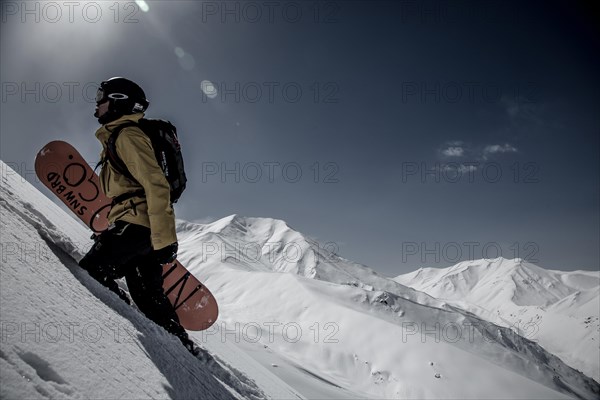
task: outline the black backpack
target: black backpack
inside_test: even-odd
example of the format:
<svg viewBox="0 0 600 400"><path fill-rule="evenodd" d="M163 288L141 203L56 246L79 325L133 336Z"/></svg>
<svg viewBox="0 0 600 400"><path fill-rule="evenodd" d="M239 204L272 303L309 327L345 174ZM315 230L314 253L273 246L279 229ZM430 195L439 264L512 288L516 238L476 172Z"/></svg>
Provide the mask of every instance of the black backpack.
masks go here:
<svg viewBox="0 0 600 400"><path fill-rule="evenodd" d="M146 119L142 118L136 123L132 122L117 126L108 139L106 154L106 158L117 171L136 183L138 181L131 175L122 159L118 155L116 149L116 141L119 135L124 128L132 126L138 126L150 139L154 150L155 156L170 186L170 199L171 203L176 203L185 189L187 180L185 173L181 148L178 138L175 126L168 121L156 119ZM124 194L113 199L113 204L119 203L128 198L142 194L144 192L133 192Z"/></svg>

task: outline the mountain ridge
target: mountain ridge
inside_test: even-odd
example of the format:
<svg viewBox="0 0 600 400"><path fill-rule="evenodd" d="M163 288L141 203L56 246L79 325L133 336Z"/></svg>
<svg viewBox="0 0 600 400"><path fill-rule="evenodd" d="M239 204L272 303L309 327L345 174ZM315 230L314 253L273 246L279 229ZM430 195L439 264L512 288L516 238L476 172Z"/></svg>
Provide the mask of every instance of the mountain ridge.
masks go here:
<svg viewBox="0 0 600 400"><path fill-rule="evenodd" d="M444 269L424 268L393 278L397 281L472 312L476 315L505 327L510 327L519 332L527 332L529 336L573 366L600 381L600 353L598 346L600 339L600 271L569 271L547 270L521 259L511 259L498 258L491 260L479 260L465 261ZM565 341L563 337L570 337L571 341Z"/></svg>

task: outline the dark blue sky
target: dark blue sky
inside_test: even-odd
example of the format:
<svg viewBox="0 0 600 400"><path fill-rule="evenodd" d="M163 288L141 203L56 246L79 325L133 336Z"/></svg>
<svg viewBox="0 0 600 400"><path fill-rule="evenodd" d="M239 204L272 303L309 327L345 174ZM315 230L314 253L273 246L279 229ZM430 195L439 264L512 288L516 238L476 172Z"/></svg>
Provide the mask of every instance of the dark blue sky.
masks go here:
<svg viewBox="0 0 600 400"><path fill-rule="evenodd" d="M394 276L421 266L445 267L464 259L519 256L551 269L597 269L599 265L599 76L597 11L579 2L535 2L475 1L191 2L150 2L146 13L136 3L83 2L73 9L59 1L54 9L38 2L5 2L2 7L2 63L1 158L34 182L31 171L36 151L45 143L58 137L74 143L92 163L100 148L93 135L97 125L93 114L93 84L112 76L125 76L142 84L151 103L147 116L169 118L179 127L190 185L176 209L178 218L206 222L232 214L279 218L322 243L333 242L342 256L368 265L385 275Z"/></svg>

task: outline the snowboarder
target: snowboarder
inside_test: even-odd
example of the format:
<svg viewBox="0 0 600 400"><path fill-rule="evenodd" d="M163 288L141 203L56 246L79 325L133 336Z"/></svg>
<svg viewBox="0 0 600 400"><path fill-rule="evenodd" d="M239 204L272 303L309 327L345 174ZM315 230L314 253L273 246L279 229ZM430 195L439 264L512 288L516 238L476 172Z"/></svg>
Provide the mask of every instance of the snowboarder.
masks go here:
<svg viewBox="0 0 600 400"><path fill-rule="evenodd" d="M192 354L197 355L199 350L181 325L174 309L163 291L162 264L172 263L176 259L178 248L174 213L170 199L170 186L156 159L150 139L136 126L130 126L142 118L149 104L143 90L135 83L125 78L115 77L101 83L96 95L96 106L94 115L102 126L96 132L96 136L103 146L99 165L101 169L99 176L101 189L108 197L113 198L111 209L108 216L110 228L95 238L95 243L79 264L93 277L121 297L125 302L130 303L128 296L118 285L115 279L125 277L132 300L146 316L180 339L183 344ZM123 128L116 142L116 151L134 180L127 177L111 164L107 157L107 141L115 128L125 124L129 125Z"/></svg>

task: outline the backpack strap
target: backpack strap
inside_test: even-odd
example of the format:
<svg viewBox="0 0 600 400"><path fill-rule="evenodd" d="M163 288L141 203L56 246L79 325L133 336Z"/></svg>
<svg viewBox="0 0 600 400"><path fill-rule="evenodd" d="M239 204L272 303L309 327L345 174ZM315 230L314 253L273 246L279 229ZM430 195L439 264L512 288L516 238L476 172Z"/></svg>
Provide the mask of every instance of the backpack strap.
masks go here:
<svg viewBox="0 0 600 400"><path fill-rule="evenodd" d="M138 126L138 124L131 122L117 126L112 132L107 142L106 154L106 158L113 168L123 175L124 175L129 179L137 183L137 180L132 176L123 160L118 155L116 147L116 142L122 130L127 127L134 126Z"/></svg>
<svg viewBox="0 0 600 400"><path fill-rule="evenodd" d="M105 160L108 161L115 170L125 176L132 181L137 183L137 181L129 171L125 163L118 155L116 147L116 141L119 135L124 128L132 126L139 126L139 124L133 122L129 122L118 126L112 131L107 143L106 154ZM140 196L144 194L144 189L131 192L127 192L113 198L111 203L113 206L124 201L136 196Z"/></svg>

